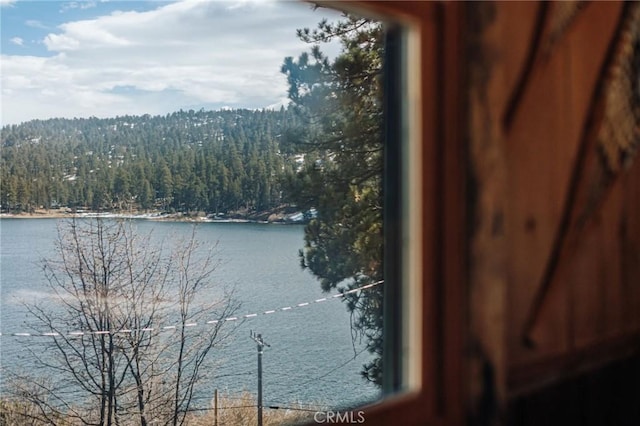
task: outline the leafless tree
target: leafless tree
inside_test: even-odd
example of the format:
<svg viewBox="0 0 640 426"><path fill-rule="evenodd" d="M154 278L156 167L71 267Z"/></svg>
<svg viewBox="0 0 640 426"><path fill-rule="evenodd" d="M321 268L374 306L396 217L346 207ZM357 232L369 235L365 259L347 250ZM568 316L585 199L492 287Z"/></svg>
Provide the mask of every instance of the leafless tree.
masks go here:
<svg viewBox="0 0 640 426"><path fill-rule="evenodd" d="M192 403L195 389L212 367L212 350L233 333L233 327L223 319L233 315L239 306L231 293L214 285L212 275L217 265L212 247L205 247L196 240L195 228L188 239L160 243L150 235L138 236L131 221L101 219L83 220L74 219L64 222L58 229L57 258L43 260L43 269L55 301L26 306L35 322L30 326L48 335L28 347L41 373L22 375L15 385L21 397L39 407L32 420L55 425L62 417L73 423L104 426L136 424L144 426L152 424L182 425Z"/></svg>

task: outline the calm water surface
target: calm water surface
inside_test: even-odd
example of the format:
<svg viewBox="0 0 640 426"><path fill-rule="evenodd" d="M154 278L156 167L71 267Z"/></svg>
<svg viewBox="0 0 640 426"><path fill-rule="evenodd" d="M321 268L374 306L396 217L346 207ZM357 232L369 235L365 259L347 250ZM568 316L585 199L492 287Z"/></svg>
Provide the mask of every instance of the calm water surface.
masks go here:
<svg viewBox="0 0 640 426"><path fill-rule="evenodd" d="M263 360L263 392L265 405L281 405L298 403L344 407L376 399L379 391L360 377L361 365L367 361L366 351L350 362L355 352L361 353L363 346L352 341L349 315L342 301L333 300L248 319L240 325L228 345L212 354L221 363L215 378L205 384L199 396L207 404L213 389L233 393L247 391L256 394L257 382L257 349L249 334L250 329L259 332L272 347L265 349ZM321 292L318 282L307 272L300 269L297 252L303 245L303 226L229 223L203 223L197 227L197 238L209 246L217 243L216 257L221 260L213 279L236 290L236 297L241 301L240 316L314 301L327 295ZM0 373L15 368L30 368L30 357L13 333L25 331L30 319L21 303L38 301L49 297L45 279L40 267L40 259L55 257L54 242L57 232L58 219L2 219L0 226ZM156 239L188 237L194 225L186 223L155 222L139 220L134 223L140 233L152 232Z"/></svg>

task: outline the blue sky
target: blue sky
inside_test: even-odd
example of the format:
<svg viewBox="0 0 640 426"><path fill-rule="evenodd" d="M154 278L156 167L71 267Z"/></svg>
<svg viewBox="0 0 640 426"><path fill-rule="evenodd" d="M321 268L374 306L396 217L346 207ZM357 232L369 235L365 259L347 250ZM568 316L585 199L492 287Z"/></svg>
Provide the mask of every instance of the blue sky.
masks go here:
<svg viewBox="0 0 640 426"><path fill-rule="evenodd" d="M181 109L256 108L274 107L286 103L286 79L279 70L285 56L296 56L310 47L295 37L295 28L314 27L322 18L337 19L340 13L325 9L313 10L308 4L259 0L114 1L110 0L60 1L0 0L1 42L0 74L1 80L1 125L54 117L108 117L127 114L164 114ZM324 48L332 57L337 52L338 46L333 45Z"/></svg>

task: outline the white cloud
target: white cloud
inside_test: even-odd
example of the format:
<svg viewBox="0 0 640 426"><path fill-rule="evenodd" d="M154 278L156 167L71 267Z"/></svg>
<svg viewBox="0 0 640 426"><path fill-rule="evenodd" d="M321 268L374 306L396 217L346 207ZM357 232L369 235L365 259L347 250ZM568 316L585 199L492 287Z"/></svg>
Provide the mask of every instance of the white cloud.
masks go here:
<svg viewBox="0 0 640 426"><path fill-rule="evenodd" d="M6 6L11 5L17 1L18 0L0 0L0 6Z"/></svg>
<svg viewBox="0 0 640 426"><path fill-rule="evenodd" d="M40 21L38 20L30 19L25 21L25 25L26 25L33 28L45 29L47 30L51 29L51 28L45 25Z"/></svg>
<svg viewBox="0 0 640 426"><path fill-rule="evenodd" d="M286 96L286 79L279 70L285 56L296 56L310 47L296 39L295 28L314 25L324 16L329 14L325 9L314 13L308 6L288 3L275 5L264 1L242 1L234 3L204 0L187 0L169 4L161 3L156 9L144 12L121 11L89 20L67 22L45 37L44 44L55 55L50 57L2 56L0 67L2 78L2 103L12 108L3 108L3 123L13 123L35 118L58 116L108 116L143 113L160 114L195 105L259 108L281 104Z"/></svg>
<svg viewBox="0 0 640 426"><path fill-rule="evenodd" d="M55 50L60 51L73 50L79 46L79 41L75 39L64 34L50 34L45 37L44 42L48 49L52 51L51 46L55 46Z"/></svg>
<svg viewBox="0 0 640 426"><path fill-rule="evenodd" d="M263 5L266 4L273 4L273 0L236 0L234 1L229 1L227 7L228 10L238 9L249 6L257 4Z"/></svg>
<svg viewBox="0 0 640 426"><path fill-rule="evenodd" d="M63 12L68 11L66 10L79 9L84 10L93 8L97 6L97 2L95 1L75 1L71 2L66 2L61 5L61 7L60 11Z"/></svg>
<svg viewBox="0 0 640 426"><path fill-rule="evenodd" d="M10 39L10 42L14 44L19 46L23 46L24 45L24 41L22 38L18 37L14 37Z"/></svg>

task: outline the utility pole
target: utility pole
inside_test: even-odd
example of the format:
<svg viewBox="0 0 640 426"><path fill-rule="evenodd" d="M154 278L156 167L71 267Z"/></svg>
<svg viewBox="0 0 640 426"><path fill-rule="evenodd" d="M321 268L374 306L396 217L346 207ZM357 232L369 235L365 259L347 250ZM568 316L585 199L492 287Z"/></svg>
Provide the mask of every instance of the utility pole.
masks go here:
<svg viewBox="0 0 640 426"><path fill-rule="evenodd" d="M258 357L258 399L257 403L258 409L258 426L263 426L262 413L263 406L262 405L262 358L263 350L264 346L271 347L262 338L261 334L256 334L252 331L250 331L250 337L257 343Z"/></svg>
<svg viewBox="0 0 640 426"><path fill-rule="evenodd" d="M218 426L218 389L216 388L214 392L214 426Z"/></svg>

